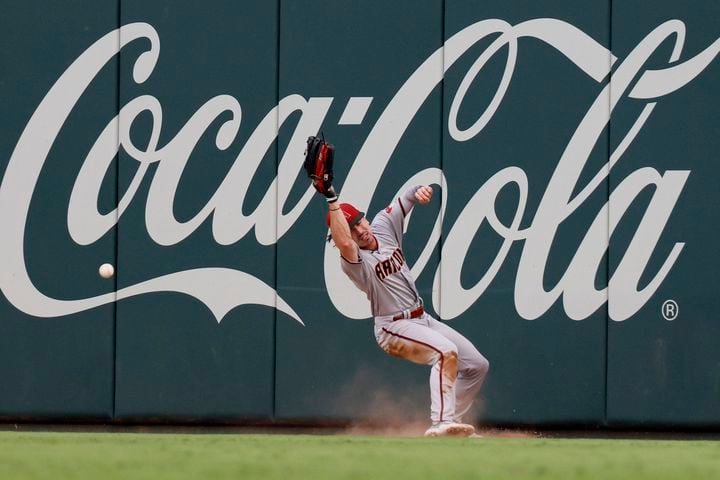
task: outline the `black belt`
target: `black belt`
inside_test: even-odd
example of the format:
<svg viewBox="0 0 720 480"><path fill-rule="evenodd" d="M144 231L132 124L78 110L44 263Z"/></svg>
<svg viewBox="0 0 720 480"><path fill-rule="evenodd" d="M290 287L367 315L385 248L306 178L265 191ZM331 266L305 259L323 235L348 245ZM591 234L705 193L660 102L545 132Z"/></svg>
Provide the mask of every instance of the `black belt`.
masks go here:
<svg viewBox="0 0 720 480"><path fill-rule="evenodd" d="M412 319L420 317L424 314L424 309L422 305L412 310L406 310L397 314L393 317L393 321L404 319Z"/></svg>

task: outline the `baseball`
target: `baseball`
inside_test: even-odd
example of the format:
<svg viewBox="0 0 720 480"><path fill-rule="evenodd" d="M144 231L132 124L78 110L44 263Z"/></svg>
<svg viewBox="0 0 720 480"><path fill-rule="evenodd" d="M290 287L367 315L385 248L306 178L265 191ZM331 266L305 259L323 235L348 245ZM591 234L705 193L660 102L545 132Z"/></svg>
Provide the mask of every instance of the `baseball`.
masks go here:
<svg viewBox="0 0 720 480"><path fill-rule="evenodd" d="M99 267L99 275L104 278L106 279L111 278L114 274L114 266L108 263L105 263Z"/></svg>

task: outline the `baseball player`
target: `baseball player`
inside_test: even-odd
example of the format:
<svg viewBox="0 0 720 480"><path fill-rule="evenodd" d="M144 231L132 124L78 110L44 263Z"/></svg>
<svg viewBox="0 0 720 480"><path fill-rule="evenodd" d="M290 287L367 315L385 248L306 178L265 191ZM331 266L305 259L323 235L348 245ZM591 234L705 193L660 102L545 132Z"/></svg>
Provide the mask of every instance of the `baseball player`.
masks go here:
<svg viewBox="0 0 720 480"><path fill-rule="evenodd" d="M416 363L430 365L431 417L432 424L424 436L469 436L474 434L474 426L461 422L481 387L489 368L489 363L467 339L458 332L427 314L402 250L403 228L405 218L416 204L428 204L431 200L434 190L429 186L418 186L410 189L377 214L370 224L364 214L348 203L340 203L331 183L334 148L316 137L309 137L305 167L319 193L325 196L328 203L327 222L331 231L331 236L340 252L341 269L369 299L374 320L375 337L380 347L389 354Z"/></svg>

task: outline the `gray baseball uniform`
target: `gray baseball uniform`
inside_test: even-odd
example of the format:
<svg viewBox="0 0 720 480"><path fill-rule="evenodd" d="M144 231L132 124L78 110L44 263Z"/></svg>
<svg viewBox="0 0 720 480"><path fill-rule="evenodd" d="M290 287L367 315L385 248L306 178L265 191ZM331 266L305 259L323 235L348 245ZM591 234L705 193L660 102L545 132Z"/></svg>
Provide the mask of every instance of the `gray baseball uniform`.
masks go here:
<svg viewBox="0 0 720 480"><path fill-rule="evenodd" d="M415 363L432 365L430 377L431 403L431 419L434 423L446 421L462 422L462 416L467 413L483 382L490 365L466 337L424 312L416 318L411 318L411 312L423 305L402 249L404 219L415 204L415 192L419 187L410 189L374 217L371 226L378 244L377 251L359 249L359 259L341 259L342 269L359 289L365 292L371 304L372 313L375 318L375 337L381 348L388 354L406 359Z"/></svg>

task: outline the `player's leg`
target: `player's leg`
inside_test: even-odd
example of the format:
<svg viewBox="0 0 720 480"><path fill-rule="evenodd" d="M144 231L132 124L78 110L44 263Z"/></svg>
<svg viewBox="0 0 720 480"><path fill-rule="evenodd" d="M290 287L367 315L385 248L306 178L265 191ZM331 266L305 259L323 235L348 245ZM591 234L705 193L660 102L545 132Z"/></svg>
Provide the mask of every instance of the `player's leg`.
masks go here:
<svg viewBox="0 0 720 480"><path fill-rule="evenodd" d="M376 338L381 348L390 355L405 359L418 364L432 365L430 377L431 405L431 419L433 423L453 421L455 414L455 384L458 366L458 349L449 339L424 325L419 324L416 320L399 320L375 328Z"/></svg>
<svg viewBox="0 0 720 480"><path fill-rule="evenodd" d="M467 338L449 326L430 317L428 325L434 331L449 339L458 349L458 372L455 384L456 405L454 421L460 422L469 420L466 416L484 381L489 369L489 362Z"/></svg>

